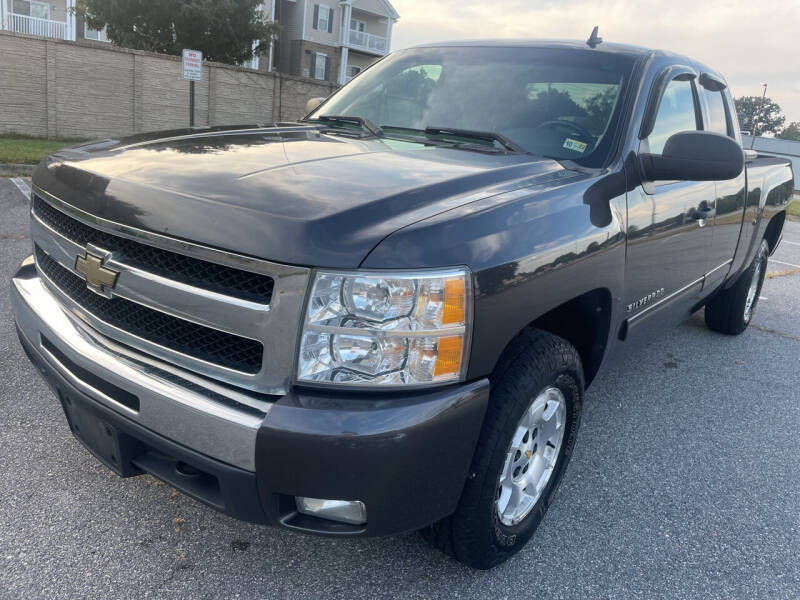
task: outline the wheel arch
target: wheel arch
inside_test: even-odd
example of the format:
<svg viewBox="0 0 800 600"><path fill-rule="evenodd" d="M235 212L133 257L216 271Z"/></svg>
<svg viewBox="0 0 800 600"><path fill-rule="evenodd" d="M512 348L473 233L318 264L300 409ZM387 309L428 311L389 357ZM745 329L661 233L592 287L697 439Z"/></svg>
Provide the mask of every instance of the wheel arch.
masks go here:
<svg viewBox="0 0 800 600"><path fill-rule="evenodd" d="M769 221L765 230L764 237L769 245L770 250L769 252L771 256L774 253L782 232L783 227L786 217L786 211L784 210L774 215Z"/></svg>
<svg viewBox="0 0 800 600"><path fill-rule="evenodd" d="M531 328L542 330L565 339L576 349L580 357L584 373L585 386L588 387L596 375L604 358L608 344L611 323L612 301L612 293L606 288L596 288L571 299L549 310L526 325L506 346L507 349L524 330ZM501 359L494 368L496 370L504 367Z"/></svg>

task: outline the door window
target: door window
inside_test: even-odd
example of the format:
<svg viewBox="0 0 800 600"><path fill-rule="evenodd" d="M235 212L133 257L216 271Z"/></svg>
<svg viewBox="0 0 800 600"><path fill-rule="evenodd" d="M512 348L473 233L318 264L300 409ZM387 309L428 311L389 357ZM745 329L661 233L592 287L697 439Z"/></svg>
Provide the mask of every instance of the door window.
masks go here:
<svg viewBox="0 0 800 600"><path fill-rule="evenodd" d="M354 31L365 32L366 24L364 21L359 20L355 19L351 19L350 24L350 29Z"/></svg>
<svg viewBox="0 0 800 600"><path fill-rule="evenodd" d="M694 96L693 85L690 80L673 79L668 85L661 100L652 132L648 139L650 153L658 154L662 153L665 143L670 136L678 132L698 130Z"/></svg>
<svg viewBox="0 0 800 600"><path fill-rule="evenodd" d="M721 91L715 91L707 90L703 88L702 91L708 110L708 122L705 126L705 130L728 135L731 133L728 126L728 120L723 98Z"/></svg>

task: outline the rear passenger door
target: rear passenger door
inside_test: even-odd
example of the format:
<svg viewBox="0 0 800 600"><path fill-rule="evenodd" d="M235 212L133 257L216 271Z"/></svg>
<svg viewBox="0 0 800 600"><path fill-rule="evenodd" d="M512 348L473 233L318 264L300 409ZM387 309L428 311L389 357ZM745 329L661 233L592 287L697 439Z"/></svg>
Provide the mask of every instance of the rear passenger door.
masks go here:
<svg viewBox="0 0 800 600"><path fill-rule="evenodd" d="M744 213L746 178L746 169L736 179L716 182L716 215L711 223L712 235L712 243L708 257L708 273L704 287L704 294L712 292L724 279L729 271L737 246ZM728 136L741 142L738 136L730 95L723 82L704 73L700 78L700 94L705 113L705 129Z"/></svg>
<svg viewBox="0 0 800 600"><path fill-rule="evenodd" d="M673 181L642 182L628 196L628 239L625 304L630 332L652 329L638 325L652 320L660 327L670 327L687 315L700 296L704 276L707 270L712 240L710 217L716 205L715 182ZM640 142L639 153L661 153L668 138L675 133L703 129L695 76L689 73L681 73L665 83L650 134Z"/></svg>

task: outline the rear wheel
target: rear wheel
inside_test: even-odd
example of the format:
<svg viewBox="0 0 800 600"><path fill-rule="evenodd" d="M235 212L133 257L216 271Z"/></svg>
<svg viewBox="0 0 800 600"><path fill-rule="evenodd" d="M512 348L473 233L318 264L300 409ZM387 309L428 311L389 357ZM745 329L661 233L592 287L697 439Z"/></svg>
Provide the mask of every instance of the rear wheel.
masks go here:
<svg viewBox="0 0 800 600"><path fill-rule="evenodd" d="M505 561L519 551L534 533L552 500L572 452L580 419L583 391L582 368L578 354L568 342L551 334L531 329L522 333L507 349L491 379L492 387L490 402L473 461L470 475L455 513L423 531L423 535L437 547L473 568L486 569Z"/></svg>
<svg viewBox="0 0 800 600"><path fill-rule="evenodd" d="M746 329L752 319L760 294L766 272L769 253L769 246L766 240L762 240L755 257L749 268L742 273L734 285L718 294L705 308L705 322L710 329L731 335L738 335Z"/></svg>

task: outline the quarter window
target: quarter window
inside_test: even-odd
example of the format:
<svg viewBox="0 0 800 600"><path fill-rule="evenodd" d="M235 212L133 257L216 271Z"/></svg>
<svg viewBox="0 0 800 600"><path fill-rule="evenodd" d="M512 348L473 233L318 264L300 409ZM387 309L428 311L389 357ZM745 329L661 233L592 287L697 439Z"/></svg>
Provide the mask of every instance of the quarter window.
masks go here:
<svg viewBox="0 0 800 600"><path fill-rule="evenodd" d="M693 87L691 80L674 79L668 85L662 97L652 132L648 139L650 153L658 154L662 153L665 143L670 136L679 132L697 130L697 123Z"/></svg>
<svg viewBox="0 0 800 600"><path fill-rule="evenodd" d="M723 98L721 91L711 91L703 88L702 92L705 99L708 110L708 122L705 127L706 130L726 135L730 135L727 116Z"/></svg>

